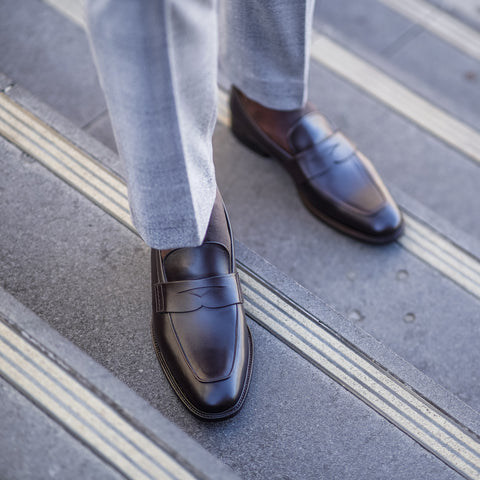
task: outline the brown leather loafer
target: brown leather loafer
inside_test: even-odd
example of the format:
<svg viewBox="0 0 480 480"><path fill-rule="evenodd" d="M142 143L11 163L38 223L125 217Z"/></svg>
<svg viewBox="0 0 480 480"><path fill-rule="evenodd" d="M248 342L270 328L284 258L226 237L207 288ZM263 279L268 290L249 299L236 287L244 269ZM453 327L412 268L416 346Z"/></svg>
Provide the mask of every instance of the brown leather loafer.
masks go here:
<svg viewBox="0 0 480 480"><path fill-rule="evenodd" d="M278 159L293 178L302 201L313 214L331 226L355 238L372 243L385 243L393 241L401 235L404 229L402 214L369 160L355 148L343 134L333 131L325 118L309 104L301 109L290 111L278 111L266 108L244 96L239 90L233 87L231 92L230 103L232 118L232 131L240 141L258 153Z"/></svg>
<svg viewBox="0 0 480 480"><path fill-rule="evenodd" d="M221 198L218 193L204 242L200 247L174 249L167 253L152 249L151 263L152 267L152 300L153 306L152 337L157 357L171 386L184 404L191 412L202 419L213 420L225 419L237 413L243 405L251 379L253 356L253 345L251 335L245 320L242 295L238 275L235 270L234 249L230 224Z"/></svg>

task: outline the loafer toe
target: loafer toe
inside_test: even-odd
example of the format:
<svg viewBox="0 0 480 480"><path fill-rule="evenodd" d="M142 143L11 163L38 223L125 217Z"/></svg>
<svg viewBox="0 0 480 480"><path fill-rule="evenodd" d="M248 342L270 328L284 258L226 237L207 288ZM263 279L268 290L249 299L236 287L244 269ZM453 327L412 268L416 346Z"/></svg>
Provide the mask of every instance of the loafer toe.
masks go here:
<svg viewBox="0 0 480 480"><path fill-rule="evenodd" d="M397 238L402 234L404 225L402 215L396 204L392 203L387 203L378 213L374 215L369 223L372 235L381 238L386 238L390 240Z"/></svg>
<svg viewBox="0 0 480 480"><path fill-rule="evenodd" d="M211 415L213 418L218 417L226 417L233 415L242 401L242 396L244 393L242 386L244 381L243 374L232 378L214 382L204 383L197 384L195 389L191 392L192 402L201 413L202 418Z"/></svg>

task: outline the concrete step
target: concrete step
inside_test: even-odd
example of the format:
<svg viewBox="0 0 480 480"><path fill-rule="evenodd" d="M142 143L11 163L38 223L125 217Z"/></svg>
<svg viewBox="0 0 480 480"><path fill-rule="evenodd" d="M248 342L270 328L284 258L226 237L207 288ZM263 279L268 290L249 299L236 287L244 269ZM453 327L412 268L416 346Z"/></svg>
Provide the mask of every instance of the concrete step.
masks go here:
<svg viewBox="0 0 480 480"><path fill-rule="evenodd" d="M370 0L360 3L353 0L341 0L337 2L317 2L315 21L316 29L329 35L344 46L383 70L426 98L474 127L479 125L478 107L480 100L478 89L480 50L480 29L473 28L424 0ZM460 8L464 2L457 2Z"/></svg>
<svg viewBox="0 0 480 480"><path fill-rule="evenodd" d="M41 478L156 479L231 479L238 478L232 471L181 431L116 378L2 289L0 289L0 394L2 403L0 449L0 470L2 478L37 479Z"/></svg>
<svg viewBox="0 0 480 480"><path fill-rule="evenodd" d="M187 413L169 387L156 362L148 334L149 306L148 250L135 234L125 211L125 186L121 179L98 161L112 153L16 85L0 95L2 132L13 144L1 139L3 221L1 277L5 288L110 371L243 478L412 478L420 471L428 478L456 478L456 471L470 479L480 477L480 415L467 405L286 276L242 244L237 243L237 259L256 347L256 368L249 398L242 412L231 421L213 425L200 422ZM456 284L446 279L449 289L458 290ZM66 364L70 363L67 351L61 358ZM11 436L21 427L13 425Z"/></svg>
<svg viewBox="0 0 480 480"><path fill-rule="evenodd" d="M478 0L465 0L461 2L457 2L454 0L430 0L432 4L437 6L457 18L461 21L469 25L477 30L480 30L480 4Z"/></svg>
<svg viewBox="0 0 480 480"><path fill-rule="evenodd" d="M409 67L405 71L380 50L359 41L359 48L332 19L329 28L315 36L310 92L313 99L372 158L388 181L408 220L406 236L394 245L379 248L364 245L342 236L316 221L302 207L288 176L273 161L261 159L238 144L230 134L223 92L214 142L217 177L231 215L238 244L238 261L257 348L255 379L244 412L227 423L207 426L185 413L158 369L148 335L149 303L148 252L131 227L119 157L92 138L90 132L113 148L111 132L83 30L41 2L26 0L21 4L5 1L0 6L1 27L0 69L5 67L12 79L0 75L0 129L9 141L0 139L2 174L0 189L3 201L0 275L5 289L106 368L244 478L418 478L454 478L455 471L468 478L479 478L478 446L480 398L479 365L480 232L478 218L478 137L473 113L441 88L429 88L428 79ZM399 21L400 27L390 42L401 53L402 22L373 1L363 9L392 28ZM23 85L69 118L71 122L24 89ZM31 32L23 42L13 42L16 31ZM4 384L5 398L19 398L10 385ZM326 299L346 320L310 292ZM377 87L388 83L390 92L384 95ZM355 7L345 3L346 13ZM32 418L41 418L33 409Z"/></svg>

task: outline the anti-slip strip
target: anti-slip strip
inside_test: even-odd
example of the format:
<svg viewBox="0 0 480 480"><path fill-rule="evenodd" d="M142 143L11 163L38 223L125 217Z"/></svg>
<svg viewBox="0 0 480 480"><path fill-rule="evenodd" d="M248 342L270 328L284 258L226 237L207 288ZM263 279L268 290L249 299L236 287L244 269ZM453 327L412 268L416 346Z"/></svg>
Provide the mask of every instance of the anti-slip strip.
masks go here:
<svg viewBox="0 0 480 480"><path fill-rule="evenodd" d="M38 342L29 342L29 335L0 316L0 375L106 462L128 479L167 479L192 480L199 477L190 471L193 467L187 467L150 439L112 406L114 402L100 397L86 379L79 380L79 374L72 375L72 369L44 347L39 348Z"/></svg>
<svg viewBox="0 0 480 480"><path fill-rule="evenodd" d="M430 2L423 0L378 0L382 3L409 19L416 24L421 26L468 55L477 60L480 60L480 33L455 18L444 11L436 7Z"/></svg>

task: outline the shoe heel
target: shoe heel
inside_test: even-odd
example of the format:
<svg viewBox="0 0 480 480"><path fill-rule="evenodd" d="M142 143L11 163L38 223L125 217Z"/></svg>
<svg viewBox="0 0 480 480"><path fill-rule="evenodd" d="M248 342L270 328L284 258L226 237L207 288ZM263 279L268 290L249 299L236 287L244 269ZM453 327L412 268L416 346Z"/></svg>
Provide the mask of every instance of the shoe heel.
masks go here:
<svg viewBox="0 0 480 480"><path fill-rule="evenodd" d="M232 119L232 127L231 125L232 132L237 139L243 144L256 153L264 157L270 157L269 153L264 150L256 143L254 139L246 135L240 130L234 126L235 122Z"/></svg>
<svg viewBox="0 0 480 480"><path fill-rule="evenodd" d="M234 92L230 98L231 120L231 128L232 132L237 139L246 146L256 153L264 157L269 157L270 155L264 148L259 145L255 138L253 133L249 132L249 122L244 113Z"/></svg>

